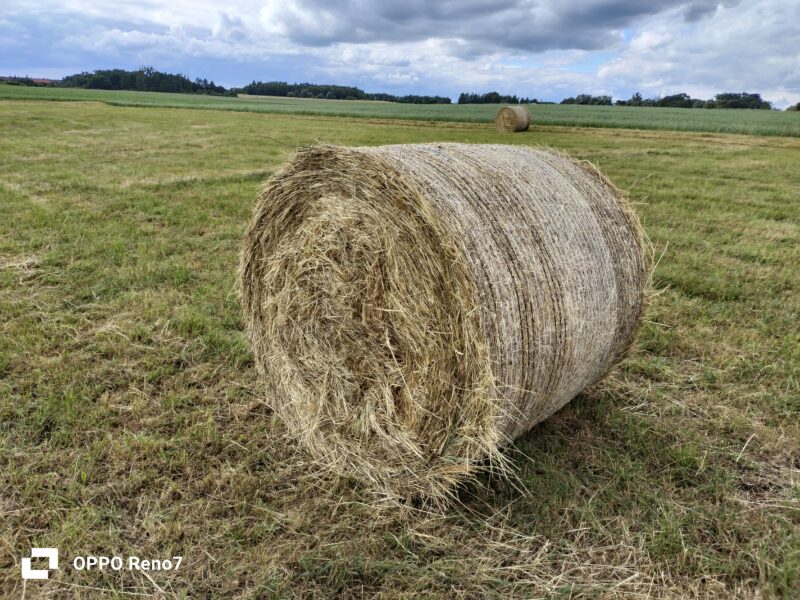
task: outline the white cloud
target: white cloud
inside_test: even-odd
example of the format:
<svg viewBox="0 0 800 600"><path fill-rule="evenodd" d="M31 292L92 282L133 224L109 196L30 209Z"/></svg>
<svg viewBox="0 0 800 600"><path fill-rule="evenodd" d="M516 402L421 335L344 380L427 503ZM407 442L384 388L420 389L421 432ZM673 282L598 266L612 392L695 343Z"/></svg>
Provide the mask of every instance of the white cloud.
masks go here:
<svg viewBox="0 0 800 600"><path fill-rule="evenodd" d="M761 92L764 97L782 105L800 101L800 4L783 0L762 0L754 3L718 7L709 18L697 23L680 22L672 11L661 15L643 24L640 31L618 57L598 68L598 78L614 89L637 89L646 94L666 94L684 91L696 97L707 98L719 91L742 91Z"/></svg>
<svg viewBox="0 0 800 600"><path fill-rule="evenodd" d="M635 0L576 0L570 4L555 0L411 0L390 3L379 0L231 0L223 5L209 0L125 0L109 3L93 0L21 0L0 9L0 71L34 73L73 72L76 64L85 69L114 66L130 68L146 63L236 85L254 79L314 80L359 85L371 90L453 94L491 89L553 99L586 91L625 97L637 89L647 95L685 92L704 98L720 91L760 91L767 98L782 104L800 101L800 3L796 0L757 0L747 3L725 0L666 0L658 3Z"/></svg>

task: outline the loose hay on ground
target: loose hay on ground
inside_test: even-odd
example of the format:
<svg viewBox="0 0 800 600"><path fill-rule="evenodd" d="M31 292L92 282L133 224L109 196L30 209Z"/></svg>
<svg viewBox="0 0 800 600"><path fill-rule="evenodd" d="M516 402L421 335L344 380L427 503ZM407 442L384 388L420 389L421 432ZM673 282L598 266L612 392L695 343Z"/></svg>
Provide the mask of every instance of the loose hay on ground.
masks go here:
<svg viewBox="0 0 800 600"><path fill-rule="evenodd" d="M383 495L442 497L480 468L504 467L500 448L564 405L584 388L601 378L623 355L638 328L647 274L639 226L623 196L592 167L548 150L496 145L431 144L354 148L323 146L303 149L265 187L244 243L240 271L245 321L269 401L292 433L320 463L338 472L354 475Z"/></svg>

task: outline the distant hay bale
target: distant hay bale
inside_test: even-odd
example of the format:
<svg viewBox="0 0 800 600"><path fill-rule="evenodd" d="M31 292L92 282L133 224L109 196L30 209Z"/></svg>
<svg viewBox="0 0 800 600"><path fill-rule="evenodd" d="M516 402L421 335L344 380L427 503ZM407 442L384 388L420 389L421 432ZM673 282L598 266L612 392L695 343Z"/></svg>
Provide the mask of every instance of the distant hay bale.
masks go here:
<svg viewBox="0 0 800 600"><path fill-rule="evenodd" d="M531 121L531 115L527 108L521 105L504 107L499 109L496 115L495 122L497 130L503 132L518 132L525 131L529 128Z"/></svg>
<svg viewBox="0 0 800 600"><path fill-rule="evenodd" d="M586 387L599 379L621 358L634 337L642 310L646 266L639 226L624 197L592 167L548 150L500 145L426 144L357 148L322 146L303 149L266 184L244 241L240 273L245 323L268 399L291 433L320 464L362 480L378 492L390 496L442 497L477 470L505 465L499 449L553 413Z"/></svg>

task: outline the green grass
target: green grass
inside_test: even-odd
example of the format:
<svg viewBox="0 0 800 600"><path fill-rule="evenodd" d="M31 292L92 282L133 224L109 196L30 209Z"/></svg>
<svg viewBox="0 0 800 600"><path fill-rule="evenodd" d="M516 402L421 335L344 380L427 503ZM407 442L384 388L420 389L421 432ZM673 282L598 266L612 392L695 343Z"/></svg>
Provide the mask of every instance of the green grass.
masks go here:
<svg viewBox="0 0 800 600"><path fill-rule="evenodd" d="M500 105L420 105L365 101L340 101L249 96L245 97L219 97L200 95L78 89L70 88L41 88L5 85L0 84L0 99L28 100L97 101L119 106L164 107L349 117L359 118L492 123ZM716 110L560 105L530 105L534 126L547 125L718 132L778 136L800 136L800 113L756 110Z"/></svg>
<svg viewBox="0 0 800 600"><path fill-rule="evenodd" d="M166 598L409 597L470 598L743 597L788 598L800 587L800 389L800 275L800 171L796 168L800 140L789 138L540 126L527 134L501 135L486 124L391 122L273 114L121 107L95 103L7 101L0 103L0 451L0 597L130 598L132 592ZM516 442L517 485L485 478L461 491L462 505L438 514L375 508L353 482L314 472L269 412L242 329L235 283L238 246L262 180L282 164L296 145L312 143L369 144L438 140L550 145L595 162L630 195L661 258L653 278L659 288L632 353L613 374ZM186 556L178 573L77 572L68 565L73 556L91 553L156 558ZM58 546L62 567L48 582L20 582L19 558L31 546Z"/></svg>

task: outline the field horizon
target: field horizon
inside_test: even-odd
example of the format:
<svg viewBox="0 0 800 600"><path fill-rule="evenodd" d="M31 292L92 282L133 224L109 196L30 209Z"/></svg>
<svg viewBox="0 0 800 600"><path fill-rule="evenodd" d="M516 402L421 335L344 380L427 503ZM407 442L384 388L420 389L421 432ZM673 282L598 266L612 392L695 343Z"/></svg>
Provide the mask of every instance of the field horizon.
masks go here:
<svg viewBox="0 0 800 600"><path fill-rule="evenodd" d="M181 108L321 116L337 116L358 119L387 119L476 123L493 123L497 111L503 104L426 105L360 100L331 100L245 95L238 97L152 92L120 91L66 88L29 87L0 84L0 100L96 101L115 106ZM678 131L693 131L755 135L800 137L800 112L769 110L723 109L689 109L648 107L531 104L526 105L532 114L532 127L545 125Z"/></svg>

